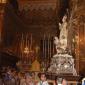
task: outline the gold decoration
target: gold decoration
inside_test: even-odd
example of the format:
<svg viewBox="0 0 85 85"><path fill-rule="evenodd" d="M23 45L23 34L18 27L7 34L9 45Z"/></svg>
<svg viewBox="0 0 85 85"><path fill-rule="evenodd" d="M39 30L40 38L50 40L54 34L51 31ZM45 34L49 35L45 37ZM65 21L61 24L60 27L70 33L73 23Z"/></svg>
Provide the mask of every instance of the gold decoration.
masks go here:
<svg viewBox="0 0 85 85"><path fill-rule="evenodd" d="M40 64L37 59L32 63L32 66L31 71L40 71Z"/></svg>

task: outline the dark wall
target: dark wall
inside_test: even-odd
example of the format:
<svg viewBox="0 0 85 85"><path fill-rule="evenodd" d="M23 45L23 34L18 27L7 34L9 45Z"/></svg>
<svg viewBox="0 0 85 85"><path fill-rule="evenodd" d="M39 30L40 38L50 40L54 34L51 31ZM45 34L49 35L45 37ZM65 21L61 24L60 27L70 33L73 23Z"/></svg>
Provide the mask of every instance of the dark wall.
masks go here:
<svg viewBox="0 0 85 85"><path fill-rule="evenodd" d="M15 56L11 55L10 55L4 52L1 52L0 55L0 66L16 66L16 62L20 59Z"/></svg>
<svg viewBox="0 0 85 85"><path fill-rule="evenodd" d="M52 37L56 35L59 36L59 29L58 24L60 21L62 17L65 13L67 8L69 8L69 0L61 0L60 3L60 11L57 15L56 12L57 8L55 9L51 9L45 10L47 9L41 10L42 9L35 10L37 9L33 10L29 10L29 8L27 8L25 9L24 5L21 11L19 11L18 3L17 0L8 0L9 3L7 5L5 9L4 22L4 40L5 46L7 46L12 45L15 39L17 33L19 34L23 33L27 34L25 33L30 33L28 34L32 33L34 37L34 39L36 42L37 44L40 40L38 39L41 39L44 35L44 33L47 37L50 34Z"/></svg>
<svg viewBox="0 0 85 85"><path fill-rule="evenodd" d="M16 9L18 8L16 5L12 4L16 2L12 2L10 1L9 5L8 3L5 9L4 22L4 44L5 46L9 46L12 45L17 35L16 35L17 33L21 35L22 33L26 33L24 34L28 33L28 34L32 33L34 37L34 39L36 42L37 44L40 40L39 39L44 36L44 33L47 37L49 34L53 36L55 35L58 35L59 33L58 25L56 25L57 23L57 19L55 18L56 16L56 10L48 9L50 10L42 10L44 11L40 10L31 10L33 11L29 10L24 10L20 11Z"/></svg>

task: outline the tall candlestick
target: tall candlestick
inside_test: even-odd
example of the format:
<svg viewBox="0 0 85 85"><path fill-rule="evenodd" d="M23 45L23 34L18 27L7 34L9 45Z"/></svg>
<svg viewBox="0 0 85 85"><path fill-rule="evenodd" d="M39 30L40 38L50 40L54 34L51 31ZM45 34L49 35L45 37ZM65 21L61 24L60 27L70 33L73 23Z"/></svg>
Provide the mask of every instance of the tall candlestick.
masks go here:
<svg viewBox="0 0 85 85"><path fill-rule="evenodd" d="M43 58L45 58L45 46L44 48L45 44L45 36L44 34L43 43Z"/></svg>
<svg viewBox="0 0 85 85"><path fill-rule="evenodd" d="M48 41L48 53L49 63L50 61L50 36L49 34Z"/></svg>
<svg viewBox="0 0 85 85"><path fill-rule="evenodd" d="M50 54L49 49L50 51L49 46L49 36L48 38L48 42L47 40L48 44L48 60L49 58L49 52Z"/></svg>
<svg viewBox="0 0 85 85"><path fill-rule="evenodd" d="M28 47L28 33L26 36L26 47Z"/></svg>
<svg viewBox="0 0 85 85"><path fill-rule="evenodd" d="M24 61L23 56L24 58L24 50L25 44L24 35L23 38L22 43L23 41L22 50L22 61Z"/></svg>
<svg viewBox="0 0 85 85"><path fill-rule="evenodd" d="M21 38L21 55L20 59L22 60L23 56L23 49L24 44L23 40L24 42L23 35L22 33Z"/></svg>
<svg viewBox="0 0 85 85"><path fill-rule="evenodd" d="M45 60L47 55L46 54L46 37L45 40Z"/></svg>
<svg viewBox="0 0 85 85"><path fill-rule="evenodd" d="M51 57L51 39L50 41L50 59Z"/></svg>
<svg viewBox="0 0 85 85"><path fill-rule="evenodd" d="M55 51L55 47L53 42L53 55Z"/></svg>
<svg viewBox="0 0 85 85"><path fill-rule="evenodd" d="M28 47L27 58L28 63L29 61L29 55L30 47L29 49L30 44L28 39Z"/></svg>
<svg viewBox="0 0 85 85"><path fill-rule="evenodd" d="M31 37L30 46L30 52L32 49L32 35L31 33Z"/></svg>
<svg viewBox="0 0 85 85"><path fill-rule="evenodd" d="M28 57L28 53L29 49L28 44L29 42L28 37L28 33L26 36L26 46L27 50L26 54L26 58L25 59L27 60L25 60L27 64Z"/></svg>

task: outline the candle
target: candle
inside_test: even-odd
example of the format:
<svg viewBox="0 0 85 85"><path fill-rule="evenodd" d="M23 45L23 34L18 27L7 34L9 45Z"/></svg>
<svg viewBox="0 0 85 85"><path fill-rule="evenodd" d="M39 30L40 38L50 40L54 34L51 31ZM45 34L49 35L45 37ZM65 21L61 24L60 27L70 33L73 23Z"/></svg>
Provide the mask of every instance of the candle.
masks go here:
<svg viewBox="0 0 85 85"><path fill-rule="evenodd" d="M48 42L47 40L48 44L48 59L50 57L49 54L50 53L49 50L50 50L49 47L49 40L50 38L48 36Z"/></svg>
<svg viewBox="0 0 85 85"><path fill-rule="evenodd" d="M43 43L43 59L45 56L44 52L45 54L44 50L46 50L44 48L45 36L44 34Z"/></svg>
<svg viewBox="0 0 85 85"><path fill-rule="evenodd" d="M31 33L31 37L30 48L30 52L32 49L32 35Z"/></svg>
<svg viewBox="0 0 85 85"><path fill-rule="evenodd" d="M50 59L51 57L51 39L50 41Z"/></svg>
<svg viewBox="0 0 85 85"><path fill-rule="evenodd" d="M26 49L27 47L26 52L25 56L26 54L25 58L26 56L25 60L27 64L28 56L27 58L29 48L28 45L29 42L28 37L28 33L26 36Z"/></svg>
<svg viewBox="0 0 85 85"><path fill-rule="evenodd" d="M29 50L30 52L29 48L30 44L28 39L28 47L27 58L27 62L29 62Z"/></svg>
<svg viewBox="0 0 85 85"><path fill-rule="evenodd" d="M23 40L24 42L23 35L22 33L21 44L21 58L20 58L22 61L23 53L23 49L24 44Z"/></svg>
<svg viewBox="0 0 85 85"><path fill-rule="evenodd" d="M46 37L44 43L45 51L44 49L45 53L45 60L46 58Z"/></svg>
<svg viewBox="0 0 85 85"><path fill-rule="evenodd" d="M49 63L50 61L50 36L49 34L48 41L48 53Z"/></svg>

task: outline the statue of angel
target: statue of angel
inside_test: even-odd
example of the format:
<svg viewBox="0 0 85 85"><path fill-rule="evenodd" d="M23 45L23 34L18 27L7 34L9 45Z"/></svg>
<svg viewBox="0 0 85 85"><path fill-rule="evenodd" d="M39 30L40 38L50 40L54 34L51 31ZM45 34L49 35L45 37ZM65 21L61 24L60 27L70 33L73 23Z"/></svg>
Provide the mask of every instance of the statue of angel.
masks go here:
<svg viewBox="0 0 85 85"><path fill-rule="evenodd" d="M58 37L55 36L54 39L54 43L56 47L56 51L57 51L59 43L59 41Z"/></svg>

